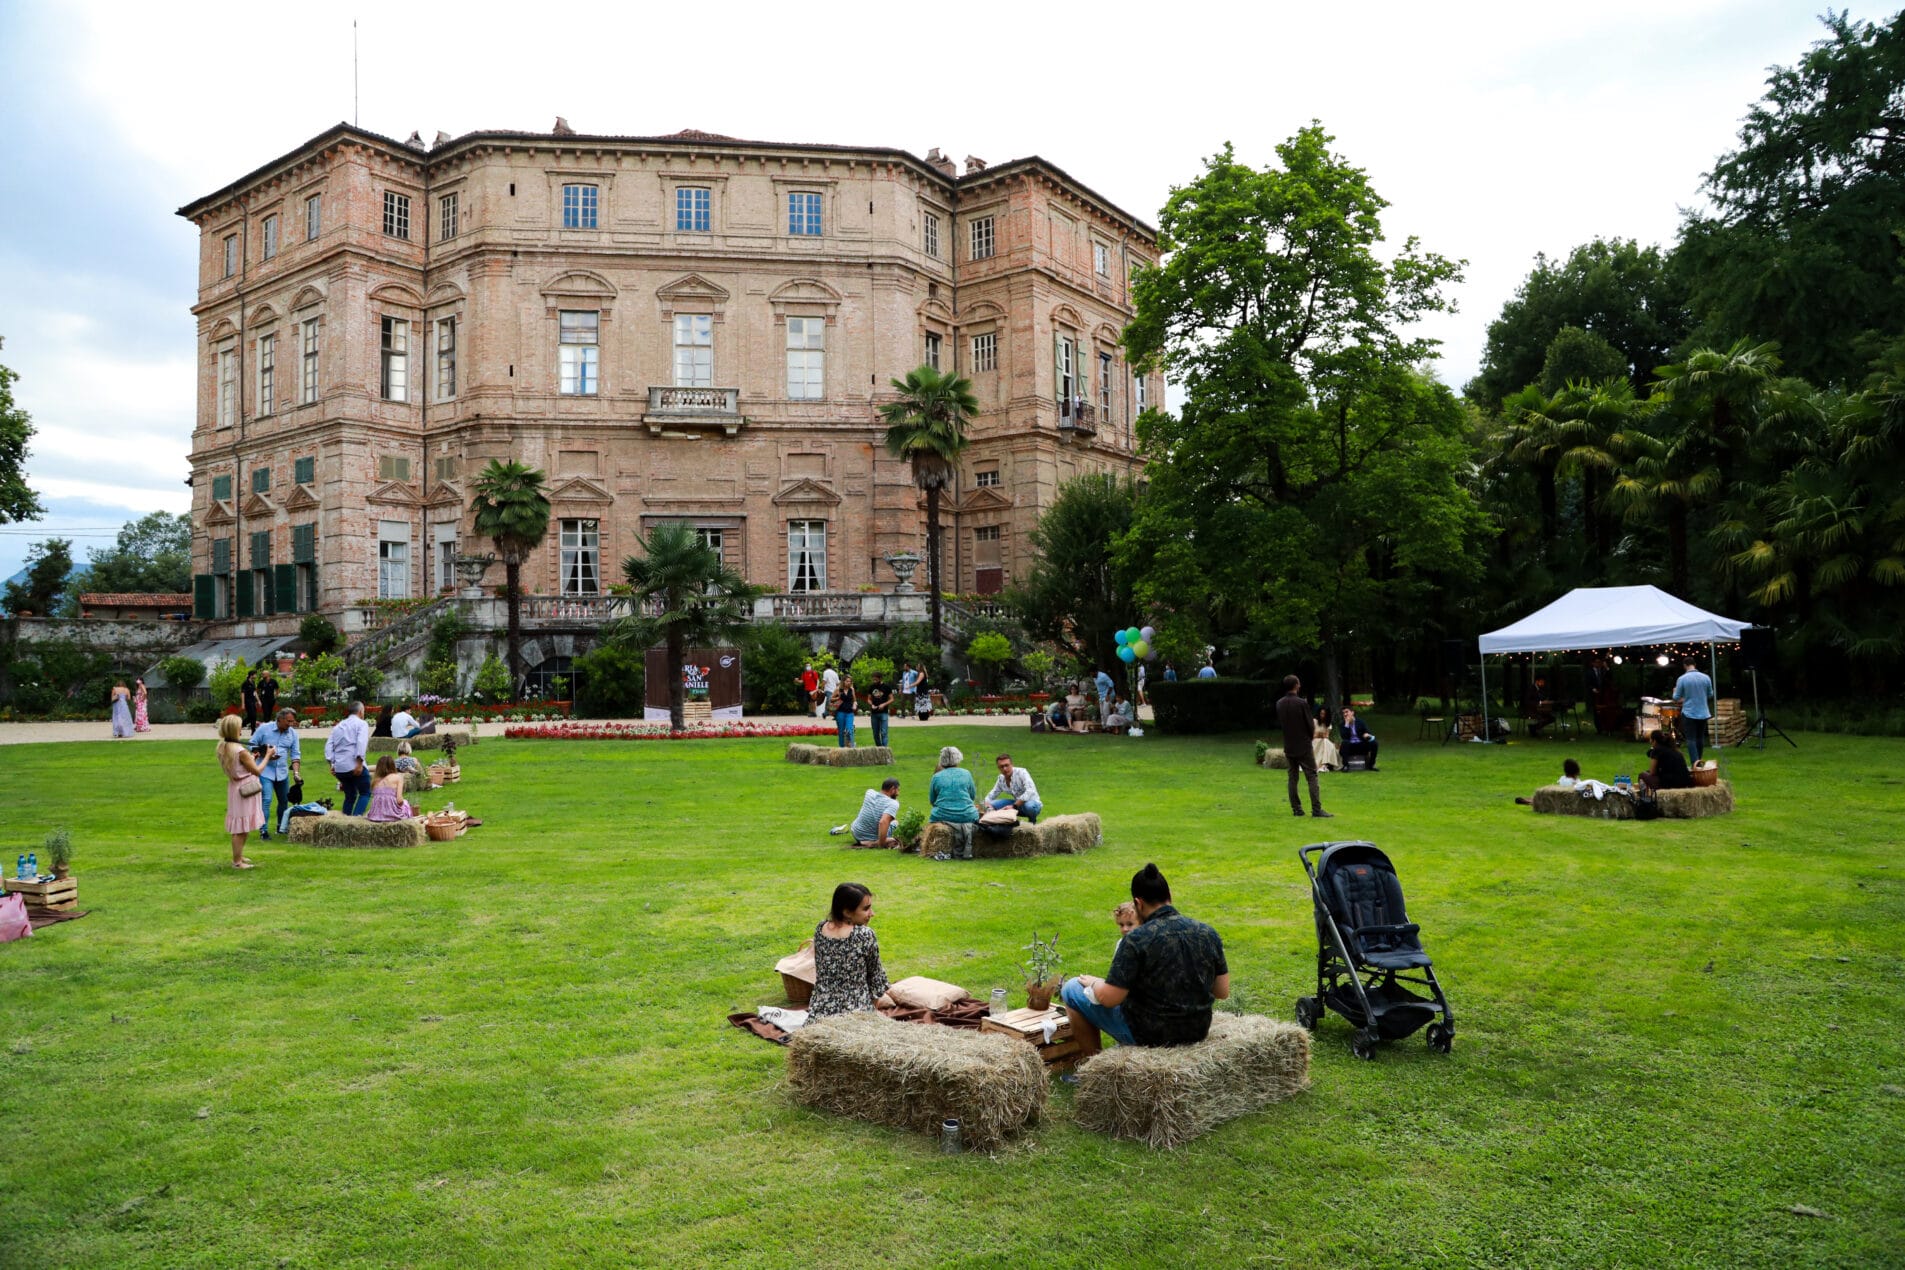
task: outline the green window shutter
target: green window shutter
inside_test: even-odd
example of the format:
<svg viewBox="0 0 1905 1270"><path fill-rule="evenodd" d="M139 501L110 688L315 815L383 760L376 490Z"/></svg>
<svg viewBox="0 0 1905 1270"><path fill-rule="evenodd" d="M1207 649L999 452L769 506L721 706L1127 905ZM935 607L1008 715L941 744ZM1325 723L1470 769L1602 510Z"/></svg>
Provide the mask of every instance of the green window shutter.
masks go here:
<svg viewBox="0 0 1905 1270"><path fill-rule="evenodd" d="M318 604L318 569L315 563L305 566L307 587L303 600L303 611L316 611Z"/></svg>
<svg viewBox="0 0 1905 1270"><path fill-rule="evenodd" d="M212 498L217 501L230 501L232 494L232 477L228 475L214 476L212 483Z"/></svg>
<svg viewBox="0 0 1905 1270"><path fill-rule="evenodd" d="M277 564L273 569L275 600L275 611L283 613L297 612L298 606L296 567L294 564Z"/></svg>
<svg viewBox="0 0 1905 1270"><path fill-rule="evenodd" d="M200 574L193 577L193 613L195 618L201 620L210 620L216 617L215 578L208 574Z"/></svg>
<svg viewBox="0 0 1905 1270"><path fill-rule="evenodd" d="M271 485L271 470L267 467L261 467L253 470L252 475L252 489L254 493L265 494L269 492Z"/></svg>
<svg viewBox="0 0 1905 1270"><path fill-rule="evenodd" d="M254 616L253 574L249 571L240 571L236 577L236 600L234 616Z"/></svg>
<svg viewBox="0 0 1905 1270"><path fill-rule="evenodd" d="M1056 399L1062 402L1065 400L1064 378L1064 338L1055 331L1054 336L1054 394Z"/></svg>
<svg viewBox="0 0 1905 1270"><path fill-rule="evenodd" d="M232 540L228 538L219 538L212 541L212 574L217 575L229 574L232 570Z"/></svg>
<svg viewBox="0 0 1905 1270"><path fill-rule="evenodd" d="M268 568L270 563L270 531L261 531L250 534L250 565L252 569Z"/></svg>
<svg viewBox="0 0 1905 1270"><path fill-rule="evenodd" d="M316 561L315 544L316 523L292 526L292 542L293 562L301 564L312 564Z"/></svg>
<svg viewBox="0 0 1905 1270"><path fill-rule="evenodd" d="M294 463L294 483L302 485L309 485L315 483L315 456L296 459Z"/></svg>

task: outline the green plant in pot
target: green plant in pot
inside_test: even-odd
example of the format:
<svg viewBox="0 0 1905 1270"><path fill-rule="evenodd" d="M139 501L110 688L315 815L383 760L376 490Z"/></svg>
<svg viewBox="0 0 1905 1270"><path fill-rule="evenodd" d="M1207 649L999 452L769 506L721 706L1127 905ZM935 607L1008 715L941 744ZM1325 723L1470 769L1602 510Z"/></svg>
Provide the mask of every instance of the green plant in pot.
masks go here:
<svg viewBox="0 0 1905 1270"><path fill-rule="evenodd" d="M1052 997L1062 984L1058 973L1062 965L1057 934L1045 940L1034 930L1031 943L1023 947L1030 955L1024 963L1028 1004L1036 1011L1050 1008Z"/></svg>
<svg viewBox="0 0 1905 1270"><path fill-rule="evenodd" d="M63 828L47 832L43 845L43 858L51 864L54 876L60 880L69 877L72 852L69 832Z"/></svg>
<svg viewBox="0 0 1905 1270"><path fill-rule="evenodd" d="M893 830L893 835L901 844L904 851L917 851L927 822L926 814L917 807L903 812Z"/></svg>

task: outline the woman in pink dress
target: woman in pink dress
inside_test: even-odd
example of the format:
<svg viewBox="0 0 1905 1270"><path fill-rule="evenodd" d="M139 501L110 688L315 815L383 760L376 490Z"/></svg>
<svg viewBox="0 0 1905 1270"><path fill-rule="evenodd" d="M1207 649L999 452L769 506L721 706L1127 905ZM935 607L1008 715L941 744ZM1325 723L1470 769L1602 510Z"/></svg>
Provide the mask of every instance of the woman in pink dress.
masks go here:
<svg viewBox="0 0 1905 1270"><path fill-rule="evenodd" d="M228 796L225 829L231 835L232 865L238 869L249 869L255 866L244 854L245 840L249 833L264 828L262 801L261 765L243 742L244 732L241 718L235 715L223 715L217 724L220 740L217 751L220 766L227 779ZM261 778L249 795L240 793L241 784L252 777ZM275 753L275 748L266 746L264 757L267 762Z"/></svg>
<svg viewBox="0 0 1905 1270"><path fill-rule="evenodd" d="M374 770L374 783L370 805L365 815L366 820L384 822L410 819L415 813L403 796L407 775L396 767L396 761L390 754L380 757Z"/></svg>
<svg viewBox="0 0 1905 1270"><path fill-rule="evenodd" d="M151 727L148 715L148 690L142 678L136 678L133 697L134 707L134 731L138 733L149 732Z"/></svg>

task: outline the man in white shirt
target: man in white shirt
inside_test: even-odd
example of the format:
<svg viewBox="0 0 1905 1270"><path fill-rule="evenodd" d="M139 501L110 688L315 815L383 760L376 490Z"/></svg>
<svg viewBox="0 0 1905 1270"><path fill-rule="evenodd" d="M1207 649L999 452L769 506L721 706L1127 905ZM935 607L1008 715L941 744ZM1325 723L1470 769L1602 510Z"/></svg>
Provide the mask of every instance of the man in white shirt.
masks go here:
<svg viewBox="0 0 1905 1270"><path fill-rule="evenodd" d="M851 823L831 828L830 834L837 836L850 831L857 845L896 849L900 844L892 834L899 809L898 796L900 785L896 778L886 778L879 790L866 790L860 811Z"/></svg>
<svg viewBox="0 0 1905 1270"><path fill-rule="evenodd" d="M987 798L990 808L997 809L1013 805L1027 821L1035 823L1042 809L1042 803L1029 771L1015 766L1010 755L1002 753L996 759L999 776Z"/></svg>
<svg viewBox="0 0 1905 1270"><path fill-rule="evenodd" d="M365 705L359 701L351 703L349 715L332 729L325 746L325 756L344 796L343 815L355 815L368 806L371 795L371 780L364 761L370 738L370 728L364 718Z"/></svg>
<svg viewBox="0 0 1905 1270"><path fill-rule="evenodd" d="M418 721L405 707L399 709L393 716L391 722L391 734L393 738L404 739L415 735L421 726Z"/></svg>
<svg viewBox="0 0 1905 1270"><path fill-rule="evenodd" d="M822 680L823 693L821 714L816 717L831 717L833 710L833 700L840 686L840 675L836 668L828 666L823 673Z"/></svg>

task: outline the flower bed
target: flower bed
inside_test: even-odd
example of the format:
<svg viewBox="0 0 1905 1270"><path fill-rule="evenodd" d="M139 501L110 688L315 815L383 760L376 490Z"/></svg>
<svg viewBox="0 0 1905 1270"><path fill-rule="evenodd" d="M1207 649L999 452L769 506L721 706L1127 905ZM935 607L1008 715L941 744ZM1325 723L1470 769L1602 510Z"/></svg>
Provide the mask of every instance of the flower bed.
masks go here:
<svg viewBox="0 0 1905 1270"><path fill-rule="evenodd" d="M750 738L781 738L837 735L836 726L814 724L769 724L744 722L734 723L711 723L673 732L666 724L629 724L572 722L519 725L506 728L503 736L510 739L596 740L678 740Z"/></svg>

